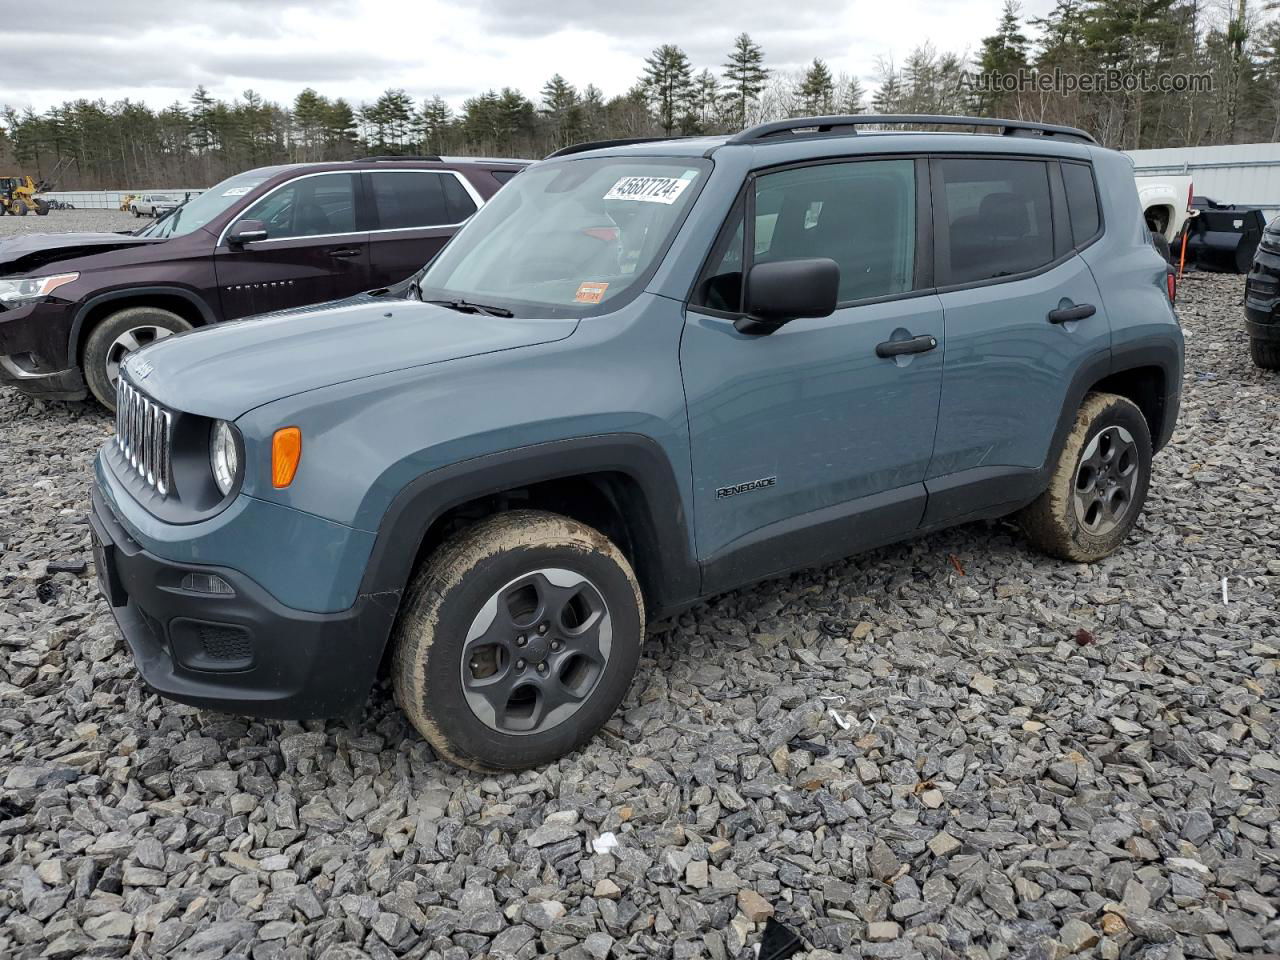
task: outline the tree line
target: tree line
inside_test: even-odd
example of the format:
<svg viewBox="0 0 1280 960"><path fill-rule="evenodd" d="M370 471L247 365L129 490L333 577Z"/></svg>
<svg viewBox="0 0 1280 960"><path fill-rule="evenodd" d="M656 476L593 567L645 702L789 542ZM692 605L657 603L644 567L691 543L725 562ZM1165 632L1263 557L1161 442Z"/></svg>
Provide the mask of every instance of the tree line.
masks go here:
<svg viewBox="0 0 1280 960"><path fill-rule="evenodd" d="M1280 140L1280 20L1273 16L1280 0L1255 9L1248 0L1224 0L1222 10L1205 8L1205 0L1060 0L1044 18L1023 18L1016 0L1007 0L994 31L973 54L920 45L902 62L878 59L869 92L856 77L837 75L819 58L799 72L770 69L763 48L744 32L736 37L720 65L697 68L677 45L665 44L652 51L632 88L610 97L592 83L579 89L555 73L533 99L507 86L468 98L457 112L439 95L418 102L404 90L389 89L372 103L357 104L304 88L289 106L269 102L250 89L228 104L199 86L189 100L157 110L136 101L77 100L40 112L5 107L0 114L0 167L43 177L56 170L60 189L207 185L243 169L274 163L338 160L371 154L428 154L537 157L582 140L721 133L788 116L846 113L964 114L1070 124L1091 131L1103 144L1121 149ZM1052 76L1103 77L1097 89L1064 90L1009 80ZM1173 76L1209 78L1185 89L1150 89L1151 82Z"/></svg>

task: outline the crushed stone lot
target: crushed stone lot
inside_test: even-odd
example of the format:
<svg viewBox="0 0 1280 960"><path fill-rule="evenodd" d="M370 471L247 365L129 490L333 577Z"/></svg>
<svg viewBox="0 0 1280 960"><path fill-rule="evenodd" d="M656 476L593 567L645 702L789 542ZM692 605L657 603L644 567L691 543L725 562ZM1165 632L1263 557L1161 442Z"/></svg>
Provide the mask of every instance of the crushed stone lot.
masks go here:
<svg viewBox="0 0 1280 960"><path fill-rule="evenodd" d="M138 229L152 221L146 218L135 218L131 214L109 209L77 209L73 210L52 210L44 218L31 213L24 217L0 216L0 241L12 236L56 232L115 232Z"/></svg>
<svg viewBox="0 0 1280 960"><path fill-rule="evenodd" d="M651 633L630 696L603 736L550 768L506 776L479 777L436 760L380 687L360 718L299 725L259 722L176 706L145 691L89 569L54 573L49 564L90 561L87 510L92 457L113 424L91 405L46 405L0 389L0 957L32 957L475 958L752 958L769 917L799 932L817 957L1213 958L1280 952L1280 603L1280 377L1252 367L1240 317L1243 277L1191 276L1183 285L1180 310L1190 341L1181 421L1173 442L1157 459L1146 513L1127 545L1097 565L1068 565L1032 553L1008 523L971 525L716 598Z"/></svg>

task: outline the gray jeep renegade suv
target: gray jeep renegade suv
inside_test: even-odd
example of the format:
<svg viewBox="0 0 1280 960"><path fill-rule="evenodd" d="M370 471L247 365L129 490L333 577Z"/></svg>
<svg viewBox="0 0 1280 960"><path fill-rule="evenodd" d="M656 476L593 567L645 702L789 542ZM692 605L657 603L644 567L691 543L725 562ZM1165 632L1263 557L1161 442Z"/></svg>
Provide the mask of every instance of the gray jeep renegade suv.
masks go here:
<svg viewBox="0 0 1280 960"><path fill-rule="evenodd" d="M575 146L525 170L476 215L399 297L371 295L167 339L129 358L120 381L117 432L97 458L92 521L99 578L146 683L175 701L269 717L330 717L360 706L385 661L401 706L440 755L476 769L512 769L546 762L585 743L619 705L634 674L646 625L718 592L964 521L1016 514L1032 544L1067 561L1093 562L1120 546L1144 505L1153 454L1168 441L1178 412L1183 346L1161 259L1145 230L1129 161L1076 130L1006 121L882 116L798 118L724 137ZM882 132L899 124L961 128L961 132Z"/></svg>

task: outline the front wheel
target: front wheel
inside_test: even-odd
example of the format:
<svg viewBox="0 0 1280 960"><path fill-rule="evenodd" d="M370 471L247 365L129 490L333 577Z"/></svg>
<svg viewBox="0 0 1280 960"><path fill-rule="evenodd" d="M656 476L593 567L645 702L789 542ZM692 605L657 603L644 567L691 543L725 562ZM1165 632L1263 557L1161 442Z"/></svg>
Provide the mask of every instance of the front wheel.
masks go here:
<svg viewBox="0 0 1280 960"><path fill-rule="evenodd" d="M177 333L192 329L192 325L175 313L154 307L134 307L122 310L109 316L94 327L85 344L83 359L84 378L90 391L97 400L110 411L115 409L116 387L121 365L129 354L156 341Z"/></svg>
<svg viewBox="0 0 1280 960"><path fill-rule="evenodd" d="M28 208L25 202L21 200L16 200L11 207L11 213L16 216L22 217L26 216L28 212Z"/></svg>
<svg viewBox="0 0 1280 960"><path fill-rule="evenodd" d="M35 211L38 216L47 216L51 206L45 201L38 198L34 200L35 207Z"/></svg>
<svg viewBox="0 0 1280 960"><path fill-rule="evenodd" d="M550 762L585 744L614 713L626 693L637 666L644 628L643 602L633 569L618 548L598 531L566 517L534 510L518 510L492 516L465 530L439 548L412 581L396 631L393 676L397 699L414 725L441 757L478 771L518 770Z"/></svg>
<svg viewBox="0 0 1280 960"><path fill-rule="evenodd" d="M1251 338L1250 345L1252 359L1255 365L1261 369L1274 370L1280 369L1280 340L1267 340L1259 338Z"/></svg>
<svg viewBox="0 0 1280 960"><path fill-rule="evenodd" d="M1150 479L1152 447L1148 425L1140 409L1126 398L1107 393L1091 393L1086 397L1056 462L1048 488L1017 517L1029 541L1046 553L1073 562L1094 562L1113 552L1127 537L1144 505Z"/></svg>

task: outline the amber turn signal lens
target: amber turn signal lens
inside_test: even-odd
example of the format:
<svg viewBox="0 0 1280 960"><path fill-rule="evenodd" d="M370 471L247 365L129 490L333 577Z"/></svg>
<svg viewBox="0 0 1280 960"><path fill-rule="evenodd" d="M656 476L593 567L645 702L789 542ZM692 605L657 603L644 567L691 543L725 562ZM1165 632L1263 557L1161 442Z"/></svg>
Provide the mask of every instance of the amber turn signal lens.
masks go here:
<svg viewBox="0 0 1280 960"><path fill-rule="evenodd" d="M286 488L292 483L300 461L302 441L300 429L296 427L285 427L277 430L273 435L272 448L272 478L274 488Z"/></svg>

